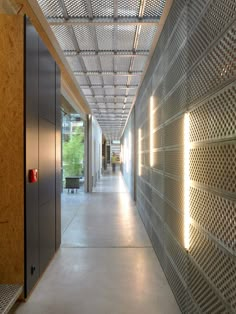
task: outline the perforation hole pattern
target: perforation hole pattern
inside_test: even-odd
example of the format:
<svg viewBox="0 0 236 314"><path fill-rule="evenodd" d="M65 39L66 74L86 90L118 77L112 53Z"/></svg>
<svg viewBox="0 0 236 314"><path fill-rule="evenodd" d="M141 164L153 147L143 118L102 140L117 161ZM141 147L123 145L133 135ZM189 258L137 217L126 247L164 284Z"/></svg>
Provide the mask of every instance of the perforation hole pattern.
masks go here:
<svg viewBox="0 0 236 314"><path fill-rule="evenodd" d="M222 191L226 191L232 193L236 193L236 147L235 143L225 143L227 144L214 145L210 145L202 147L198 147L191 150L190 155L190 179L196 182L218 189Z"/></svg>
<svg viewBox="0 0 236 314"><path fill-rule="evenodd" d="M236 201L225 198L203 190L196 188L191 187L190 192L190 215L192 219L200 225L208 232L220 241L226 247L232 250L236 251ZM221 209L224 208L224 211ZM224 218L227 217L227 220Z"/></svg>
<svg viewBox="0 0 236 314"><path fill-rule="evenodd" d="M182 180L178 180L165 176L165 198L175 206L178 210L183 212L184 208L184 196L183 198L184 193L184 189L183 182L180 181Z"/></svg>
<svg viewBox="0 0 236 314"><path fill-rule="evenodd" d="M223 250L219 248L217 244L213 242L195 228L196 227L191 226L190 230L191 246L191 255L200 268L206 275L209 279L211 284L221 293L223 297L231 306L233 310L236 310L236 259L232 256L230 254L226 254Z"/></svg>
<svg viewBox="0 0 236 314"><path fill-rule="evenodd" d="M214 291L208 281L207 281L199 270L191 260L188 265L188 288L194 301L198 306L199 309L197 313L205 313L218 314L223 313L228 314L230 313Z"/></svg>
<svg viewBox="0 0 236 314"><path fill-rule="evenodd" d="M170 65L174 58L178 55L180 48L185 49L186 49L186 47L182 48L183 45L187 39L187 33L188 29L187 24L187 10L185 9L182 13L181 19L180 21L176 27L175 36L172 36L169 42L168 47L168 48L164 54L163 57L168 59L168 63L163 72L167 72ZM163 63L164 61L160 62Z"/></svg>
<svg viewBox="0 0 236 314"><path fill-rule="evenodd" d="M236 24L228 30L225 35L216 45L206 57L202 59L194 70L189 77L189 103L203 96L208 92L214 88L216 84L229 80L234 77L236 69L236 65L235 61L236 55Z"/></svg>
<svg viewBox="0 0 236 314"><path fill-rule="evenodd" d="M141 202L143 217L149 213L149 206L141 199L149 197L145 185L151 182L153 187L152 196L157 212L159 204L163 211L164 237L160 239L166 253L165 259L156 251L178 302L183 313L211 313L215 314L235 313L236 287L235 281L236 263L235 255L236 249L236 120L236 94L235 90L236 64L236 28L235 22L236 2L231 0L218 1L214 0L184 1L174 1L149 68L149 76L142 85L136 102L136 127L142 129L143 138L142 147L145 151L142 155L142 184L140 188L142 193L137 202L138 209ZM183 157L184 123L183 118L186 111L190 111L190 175L191 179L190 200L191 229L190 236L190 249L187 255L182 251L187 261L187 271L179 270L182 265L178 244L184 247L183 238L183 211L184 207L183 169L175 165L184 163ZM164 129L164 145L157 149L159 154L157 158L162 166L156 169L149 167L149 95L154 95L158 110L155 114L155 128ZM149 234L158 233L155 226L151 227L146 223ZM175 239L173 244L168 242L168 230ZM159 141L158 132L155 132L154 144ZM160 174L155 180L154 172ZM180 302L183 298L187 299L186 303ZM173 268L166 266L174 263ZM150 85L152 92L147 92ZM159 153L164 151L164 157Z"/></svg>
<svg viewBox="0 0 236 314"><path fill-rule="evenodd" d="M165 260L164 271L171 287L178 301L178 303L183 313L187 313L185 311L187 302L186 297L185 288L182 281L181 281L179 276L174 267L168 258Z"/></svg>
<svg viewBox="0 0 236 314"><path fill-rule="evenodd" d="M175 176L182 177L183 173L183 154L182 150L178 149L172 149L174 150L165 151L165 172Z"/></svg>
<svg viewBox="0 0 236 314"><path fill-rule="evenodd" d="M0 284L0 313L8 313L9 311L5 312L8 308L8 311L11 304L14 305L14 303L17 299L22 291L22 286L15 284Z"/></svg>
<svg viewBox="0 0 236 314"><path fill-rule="evenodd" d="M165 130L164 134L165 138L164 142L165 146L170 146L183 145L184 143L184 130L183 117L173 120L173 121L165 126Z"/></svg>
<svg viewBox="0 0 236 314"><path fill-rule="evenodd" d="M168 230L165 230L166 248L167 251L170 256L175 263L180 274L181 274L182 278L187 279L187 271L186 273L187 267L187 257L184 250L181 247L172 236Z"/></svg>
<svg viewBox="0 0 236 314"><path fill-rule="evenodd" d="M209 3L209 1L207 0L199 0L197 1L189 1L187 5L188 15L188 24L189 30L191 30L193 26L196 22L200 15Z"/></svg>
<svg viewBox="0 0 236 314"><path fill-rule="evenodd" d="M236 11L236 7L232 5L229 5L230 0L224 0L220 2L215 1L208 7L205 13L203 18L198 25L197 29L194 31L189 40L189 65L195 62L205 51L209 46L225 28L228 24L230 22L235 18ZM193 2L198 4L198 1ZM190 21L190 15L189 18Z"/></svg>
<svg viewBox="0 0 236 314"><path fill-rule="evenodd" d="M225 89L193 111L191 112L190 119L191 130L190 139L191 142L196 142L208 140L219 139L227 138L236 136L236 86L232 86Z"/></svg>
<svg viewBox="0 0 236 314"><path fill-rule="evenodd" d="M184 235L183 231L184 223L184 218L183 214L182 214L172 206L169 203L165 202L165 218L166 228L168 228L172 231L171 232L175 238L180 244L182 247L184 244Z"/></svg>

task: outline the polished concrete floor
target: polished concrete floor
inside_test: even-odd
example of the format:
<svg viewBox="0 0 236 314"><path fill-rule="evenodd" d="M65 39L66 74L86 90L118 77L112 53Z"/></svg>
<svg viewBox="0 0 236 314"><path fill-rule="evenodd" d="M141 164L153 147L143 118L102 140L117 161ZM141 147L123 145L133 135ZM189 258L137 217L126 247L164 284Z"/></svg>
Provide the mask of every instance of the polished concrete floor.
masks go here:
<svg viewBox="0 0 236 314"><path fill-rule="evenodd" d="M27 303L19 305L13 312L20 314L60 314L64 313L73 314L179 314L179 309L160 266L134 204L129 195L121 175L117 174L103 176L92 193L88 194L79 192L72 194L63 193L62 198L62 244L61 248L37 285Z"/></svg>

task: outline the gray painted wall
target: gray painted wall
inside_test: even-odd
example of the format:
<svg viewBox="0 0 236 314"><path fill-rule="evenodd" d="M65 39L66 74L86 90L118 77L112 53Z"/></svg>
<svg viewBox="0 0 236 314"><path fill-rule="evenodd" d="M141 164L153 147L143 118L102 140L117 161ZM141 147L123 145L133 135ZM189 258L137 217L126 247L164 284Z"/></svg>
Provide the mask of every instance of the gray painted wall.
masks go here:
<svg viewBox="0 0 236 314"><path fill-rule="evenodd" d="M236 163L236 73L235 69L236 51L235 47L236 31L236 2L228 0L215 1L211 0L187 1L174 1L135 104L136 132L140 128L142 132L141 149L142 175L137 177L137 206L160 262L179 305L183 313L236 313L236 308ZM190 192L190 245L188 253L184 247L184 114L188 110L190 114L190 177L191 181ZM149 104L150 96L154 96L154 166L150 168L149 157ZM130 125L129 121L123 139L128 135ZM133 160L138 160L138 153L136 149ZM127 182L127 174L123 174Z"/></svg>
<svg viewBox="0 0 236 314"><path fill-rule="evenodd" d="M56 64L31 22L27 18L25 29L25 296L26 298L45 270L60 245L61 239L61 132L60 86L60 71ZM38 181L34 183L29 182L29 169L38 169Z"/></svg>

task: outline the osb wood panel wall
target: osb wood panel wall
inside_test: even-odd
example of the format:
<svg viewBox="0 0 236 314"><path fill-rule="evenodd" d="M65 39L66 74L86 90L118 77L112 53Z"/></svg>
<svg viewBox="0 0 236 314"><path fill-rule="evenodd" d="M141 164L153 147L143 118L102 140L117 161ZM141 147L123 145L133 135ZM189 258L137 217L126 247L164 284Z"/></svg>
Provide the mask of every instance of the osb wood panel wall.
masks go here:
<svg viewBox="0 0 236 314"><path fill-rule="evenodd" d="M23 18L20 16L14 16L0 15L0 283L23 283L24 277L24 135L23 82L24 53Z"/></svg>

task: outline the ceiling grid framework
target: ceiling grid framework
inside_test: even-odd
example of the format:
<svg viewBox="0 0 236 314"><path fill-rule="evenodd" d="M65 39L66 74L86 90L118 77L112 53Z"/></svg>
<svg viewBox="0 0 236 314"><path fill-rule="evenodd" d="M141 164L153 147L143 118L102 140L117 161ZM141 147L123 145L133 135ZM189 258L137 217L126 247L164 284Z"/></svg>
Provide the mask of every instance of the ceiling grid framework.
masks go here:
<svg viewBox="0 0 236 314"><path fill-rule="evenodd" d="M151 49L158 30L158 26L165 4L166 0L106 0L102 1L96 0L37 0L56 37L90 107L92 113L96 118L101 127L106 139L119 139L121 135L141 84L146 66L151 57Z"/></svg>

